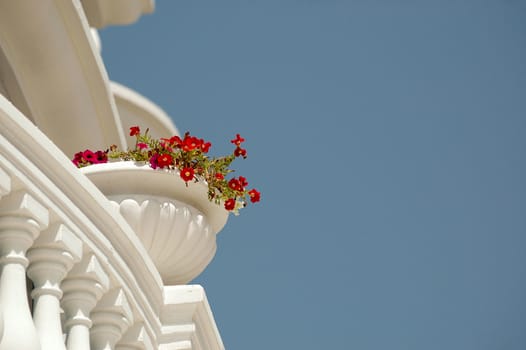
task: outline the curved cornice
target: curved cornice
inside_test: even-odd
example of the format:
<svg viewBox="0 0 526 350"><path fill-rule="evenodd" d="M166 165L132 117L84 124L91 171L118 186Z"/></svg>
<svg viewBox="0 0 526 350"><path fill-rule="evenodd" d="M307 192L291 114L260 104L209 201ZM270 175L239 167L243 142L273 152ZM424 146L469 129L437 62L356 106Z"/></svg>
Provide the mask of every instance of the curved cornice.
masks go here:
<svg viewBox="0 0 526 350"><path fill-rule="evenodd" d="M110 87L114 97L121 119L123 130L127 130L131 125L138 125L142 127L148 127L150 130L150 135L155 138L167 137L179 134L178 130L168 115L157 105L145 97L131 89L115 82L110 82ZM135 138L129 137L128 142L135 142Z"/></svg>
<svg viewBox="0 0 526 350"><path fill-rule="evenodd" d="M86 148L101 149L111 144L116 144L126 147L126 142L112 94L109 88L109 81L102 60L93 40L80 0L40 0L38 1L0 1L0 46L15 76L34 123L65 153L69 155Z"/></svg>

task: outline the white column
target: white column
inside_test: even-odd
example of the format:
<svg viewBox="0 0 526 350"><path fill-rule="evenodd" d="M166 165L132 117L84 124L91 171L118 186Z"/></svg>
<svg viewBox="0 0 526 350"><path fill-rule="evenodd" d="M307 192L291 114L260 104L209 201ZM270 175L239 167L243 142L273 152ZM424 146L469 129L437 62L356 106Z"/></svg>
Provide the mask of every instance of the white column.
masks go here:
<svg viewBox="0 0 526 350"><path fill-rule="evenodd" d="M93 327L91 331L91 342L93 350L113 350L116 343L122 336L132 322L133 317L132 312L124 292L121 288L115 288L103 296L92 313Z"/></svg>
<svg viewBox="0 0 526 350"><path fill-rule="evenodd" d="M0 202L0 265L1 269L0 284L0 316L3 322L3 331L0 343L0 350L36 350L40 349L38 338L29 307L28 302L26 284L26 269L28 265L26 253L42 229L47 226L49 219L48 210L33 197L25 191L18 191L3 198Z"/></svg>
<svg viewBox="0 0 526 350"><path fill-rule="evenodd" d="M146 331L142 322L138 322L129 328L115 347L115 350L150 350L154 349L152 342L150 337Z"/></svg>
<svg viewBox="0 0 526 350"><path fill-rule="evenodd" d="M68 350L90 350L90 329L92 325L90 314L97 302L101 297L109 288L109 278L95 256L90 254L85 256L79 264L75 265L61 285L64 295L62 301L62 306L66 315L65 325L67 336L66 344Z"/></svg>
<svg viewBox="0 0 526 350"><path fill-rule="evenodd" d="M33 318L40 341L42 350L65 350L60 316L60 299L63 295L60 284L75 262L79 262L82 255L82 243L65 225L55 224L41 234L27 254L30 262L27 275L33 280L35 288L31 294L34 300Z"/></svg>

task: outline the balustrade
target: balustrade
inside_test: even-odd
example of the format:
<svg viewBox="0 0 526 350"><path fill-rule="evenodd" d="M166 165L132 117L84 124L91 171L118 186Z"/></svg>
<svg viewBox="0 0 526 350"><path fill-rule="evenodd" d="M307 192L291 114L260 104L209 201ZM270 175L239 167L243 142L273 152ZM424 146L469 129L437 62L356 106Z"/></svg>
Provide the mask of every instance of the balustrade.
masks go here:
<svg viewBox="0 0 526 350"><path fill-rule="evenodd" d="M0 198L0 350L67 350L110 350L115 348L115 343L125 335L117 349L151 349L155 348L142 322L133 325L133 313L123 289L115 288L109 291L110 279L96 257L92 254L83 254L83 243L66 225L56 222L48 226L49 211L27 192L21 191L9 194L11 187L10 177L0 168L0 193L5 196ZM31 292L33 300L33 314L31 315L26 286L26 273L35 286ZM66 344L64 340L63 327L66 331ZM61 316L61 301L65 314Z"/></svg>
<svg viewBox="0 0 526 350"><path fill-rule="evenodd" d="M159 273L133 230L89 180L70 164L69 160L30 122L0 95L0 350L149 350L160 349L223 350L222 344L202 288L186 286L164 288Z"/></svg>
<svg viewBox="0 0 526 350"><path fill-rule="evenodd" d="M79 235L28 192L20 190L11 193L12 185L10 176L0 168L0 297L0 350L146 350L175 348L182 349L202 349L201 345L193 342L197 331L194 321L197 305L207 305L202 288L197 286L164 287L165 303L155 317L158 323L150 324L149 331L144 321L144 313L139 312L136 303L132 306L127 292L117 281L107 261L99 259ZM26 284L26 276L34 283L30 295L33 300L33 308L31 312ZM53 219L49 225L51 215Z"/></svg>

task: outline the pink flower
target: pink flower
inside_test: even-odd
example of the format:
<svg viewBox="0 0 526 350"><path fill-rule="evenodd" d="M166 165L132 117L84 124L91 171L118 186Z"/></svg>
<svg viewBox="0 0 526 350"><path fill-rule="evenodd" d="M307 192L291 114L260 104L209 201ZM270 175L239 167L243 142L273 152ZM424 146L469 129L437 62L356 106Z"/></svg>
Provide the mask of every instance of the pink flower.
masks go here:
<svg viewBox="0 0 526 350"><path fill-rule="evenodd" d="M146 143L140 142L141 143L137 143L137 148L138 148L142 150L148 148L148 145Z"/></svg>
<svg viewBox="0 0 526 350"><path fill-rule="evenodd" d="M158 159L159 155L156 153L154 153L150 158L149 160L151 168L153 169L157 169L158 167Z"/></svg>
<svg viewBox="0 0 526 350"><path fill-rule="evenodd" d="M105 163L107 162L107 152L102 151L98 151L94 152L88 149L84 151L76 153L72 161L77 166L82 166L94 164Z"/></svg>
<svg viewBox="0 0 526 350"><path fill-rule="evenodd" d="M95 153L88 149L83 152L83 159L87 162L93 164L97 163L97 158Z"/></svg>
<svg viewBox="0 0 526 350"><path fill-rule="evenodd" d="M96 160L97 163L107 163L108 158L107 157L107 153L99 150L100 151L95 152Z"/></svg>
<svg viewBox="0 0 526 350"><path fill-rule="evenodd" d="M73 160L72 160L74 164L78 167L81 162L82 164L83 160L83 152L77 152L74 156Z"/></svg>

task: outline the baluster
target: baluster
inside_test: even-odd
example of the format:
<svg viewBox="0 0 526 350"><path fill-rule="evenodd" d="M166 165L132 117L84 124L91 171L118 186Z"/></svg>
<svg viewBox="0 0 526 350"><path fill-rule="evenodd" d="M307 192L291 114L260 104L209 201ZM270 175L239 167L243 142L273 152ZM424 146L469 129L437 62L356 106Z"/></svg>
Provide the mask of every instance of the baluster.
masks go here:
<svg viewBox="0 0 526 350"><path fill-rule="evenodd" d="M82 243L65 225L55 224L41 234L27 254L30 262L27 275L34 281L35 288L31 294L34 299L34 307L33 318L40 340L42 350L55 350L66 349L63 338L60 314L60 299L63 294L59 285L75 262L79 262L82 255Z"/></svg>
<svg viewBox="0 0 526 350"><path fill-rule="evenodd" d="M0 342L0 350L35 350L40 349L38 338L29 307L26 286L26 269L28 265L26 253L42 229L47 226L49 219L49 214L46 208L25 191L18 191L3 198L0 202L0 265L1 269L0 284L0 316L3 322L3 333Z"/></svg>
<svg viewBox="0 0 526 350"><path fill-rule="evenodd" d="M120 339L131 323L133 317L132 312L124 292L121 288L115 288L103 296L92 313L92 320L94 325L91 331L91 339L94 350L113 350L116 342Z"/></svg>
<svg viewBox="0 0 526 350"><path fill-rule="evenodd" d="M154 349L152 342L150 337L146 331L142 322L138 322L131 326L128 330L123 336L119 342L115 347L115 350L149 350Z"/></svg>
<svg viewBox="0 0 526 350"><path fill-rule="evenodd" d="M74 266L62 283L61 285L64 295L62 299L62 305L66 315L65 325L67 336L66 346L68 350L90 350L90 337L89 330L92 325L90 314L97 302L101 297L109 288L109 279L95 256L91 254L84 257L80 263Z"/></svg>

